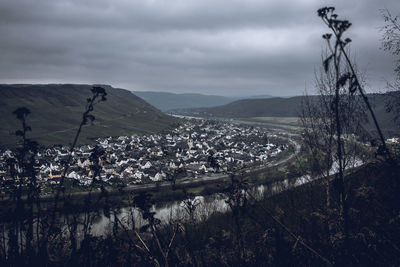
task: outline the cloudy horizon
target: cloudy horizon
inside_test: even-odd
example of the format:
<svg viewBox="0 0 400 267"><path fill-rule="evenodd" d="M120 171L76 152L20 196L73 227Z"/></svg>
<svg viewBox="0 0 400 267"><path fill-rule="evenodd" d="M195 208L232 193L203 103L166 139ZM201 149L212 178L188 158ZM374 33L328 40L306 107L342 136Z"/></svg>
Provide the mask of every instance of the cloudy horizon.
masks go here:
<svg viewBox="0 0 400 267"><path fill-rule="evenodd" d="M16 1L0 0L0 79L0 83L65 83L106 84L135 91L156 91L178 93L196 93L231 96L256 95L273 95L278 96L301 95L306 90L312 93L314 81L314 71L321 66L321 53L325 44L321 37L328 30L316 14L316 10L323 6L335 6L339 15L351 21L353 25L346 35L352 39L351 50L360 70L366 78L368 92L380 92L384 90L385 84L393 78L393 57L381 49L381 33L379 29L384 25L381 10L386 8L399 15L398 0L365 0L345 1L289 0L273 1L173 0L167 1L157 0L139 1L117 0L113 1L99 0L65 0L61 1L47 0L22 0Z"/></svg>

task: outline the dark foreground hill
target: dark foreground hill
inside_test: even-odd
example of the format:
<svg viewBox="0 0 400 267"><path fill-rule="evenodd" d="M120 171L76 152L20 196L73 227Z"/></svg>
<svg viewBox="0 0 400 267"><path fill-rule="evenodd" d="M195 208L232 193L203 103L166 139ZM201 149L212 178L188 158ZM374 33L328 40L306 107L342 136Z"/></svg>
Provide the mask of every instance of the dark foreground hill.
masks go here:
<svg viewBox="0 0 400 267"><path fill-rule="evenodd" d="M43 144L67 144L71 142L82 117L87 98L91 96L91 85L55 84L48 85L0 85L0 145L5 146L15 144L16 140L14 132L21 127L19 122L12 113L18 107L26 107L32 112L28 117L28 124L33 128L29 136ZM176 123L176 119L166 115L129 91L105 86L107 94L107 101L96 104L93 114L96 118L92 125L86 126L82 132L81 143L88 142L96 137L126 135L134 133L151 133L160 131L169 127Z"/></svg>
<svg viewBox="0 0 400 267"><path fill-rule="evenodd" d="M295 96L297 97L285 98L250 99L239 100L222 106L206 108L202 108L184 109L177 111L177 114L201 117L241 118L266 117L298 117L301 109L301 104L305 96ZM386 103L389 99L388 94L368 94L368 96L383 130L389 135L393 135L399 130L394 123L394 114L386 112ZM318 97L316 96L310 96L313 101L317 101ZM372 123L368 123L365 127L373 128Z"/></svg>

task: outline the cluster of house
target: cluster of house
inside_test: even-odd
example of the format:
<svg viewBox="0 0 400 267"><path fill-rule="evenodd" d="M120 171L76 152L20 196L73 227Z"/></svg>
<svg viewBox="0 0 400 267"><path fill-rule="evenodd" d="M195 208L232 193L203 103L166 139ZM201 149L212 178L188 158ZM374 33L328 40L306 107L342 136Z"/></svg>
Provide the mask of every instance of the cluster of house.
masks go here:
<svg viewBox="0 0 400 267"><path fill-rule="evenodd" d="M399 140L400 138L392 137L394 138L390 138L386 140L387 143L392 144L399 144L400 143Z"/></svg>
<svg viewBox="0 0 400 267"><path fill-rule="evenodd" d="M95 145L86 145L76 148L69 160L66 178L82 185L90 185L94 177L108 183L126 185L176 179L180 177L197 177L201 175L227 172L233 167L244 167L259 166L264 164L279 153L288 148L288 144L284 142L278 143L279 137L266 131L262 128L232 124L228 122L220 122L200 120L192 120L184 123L175 129L162 134L122 136L97 139ZM54 184L59 182L69 157L69 147L61 146L56 146L39 151L36 156L36 173L38 182L45 184ZM16 156L11 150L1 150L0 155L0 178L3 185L11 179L6 160ZM96 158L92 152L97 151Z"/></svg>

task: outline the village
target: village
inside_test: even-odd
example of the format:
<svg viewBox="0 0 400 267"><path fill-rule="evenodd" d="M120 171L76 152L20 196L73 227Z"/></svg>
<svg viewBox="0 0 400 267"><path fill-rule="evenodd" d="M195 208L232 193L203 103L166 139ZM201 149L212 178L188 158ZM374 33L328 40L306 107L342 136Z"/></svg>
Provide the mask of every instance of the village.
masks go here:
<svg viewBox="0 0 400 267"><path fill-rule="evenodd" d="M205 175L217 175L226 173L233 168L239 169L264 166L290 147L289 143L277 133L259 127L240 125L228 122L200 120L187 120L175 129L159 134L125 136L102 138L97 139L95 144L77 147L71 155L69 166L65 176L66 180L81 186L90 186L94 180L110 185L128 186L137 184L154 183L162 181L174 181L181 178L196 178ZM46 188L50 188L59 183L69 156L69 146L54 146L50 148L41 149L36 156L35 174L37 178L37 183ZM10 150L0 150L0 177L2 192L6 191L13 183L7 162L17 156Z"/></svg>

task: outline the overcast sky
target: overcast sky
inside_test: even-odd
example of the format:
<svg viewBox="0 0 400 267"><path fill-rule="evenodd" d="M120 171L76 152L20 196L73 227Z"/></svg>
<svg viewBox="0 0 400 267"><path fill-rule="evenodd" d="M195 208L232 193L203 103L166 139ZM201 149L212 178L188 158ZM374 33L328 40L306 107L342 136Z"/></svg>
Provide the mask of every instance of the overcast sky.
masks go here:
<svg viewBox="0 0 400 267"><path fill-rule="evenodd" d="M0 0L0 83L99 83L132 90L148 91L185 92L224 95L302 95L306 86L308 91L312 91L314 72L321 64L321 52L325 44L321 37L327 30L316 13L317 8L328 5L335 6L340 17L349 19L353 24L347 35L353 39L351 48L360 70L365 73L370 91L382 91L385 83L393 77L393 58L380 49L380 27L384 25L380 10L387 7L394 14L400 14L400 0L263 0L48 0Z"/></svg>

